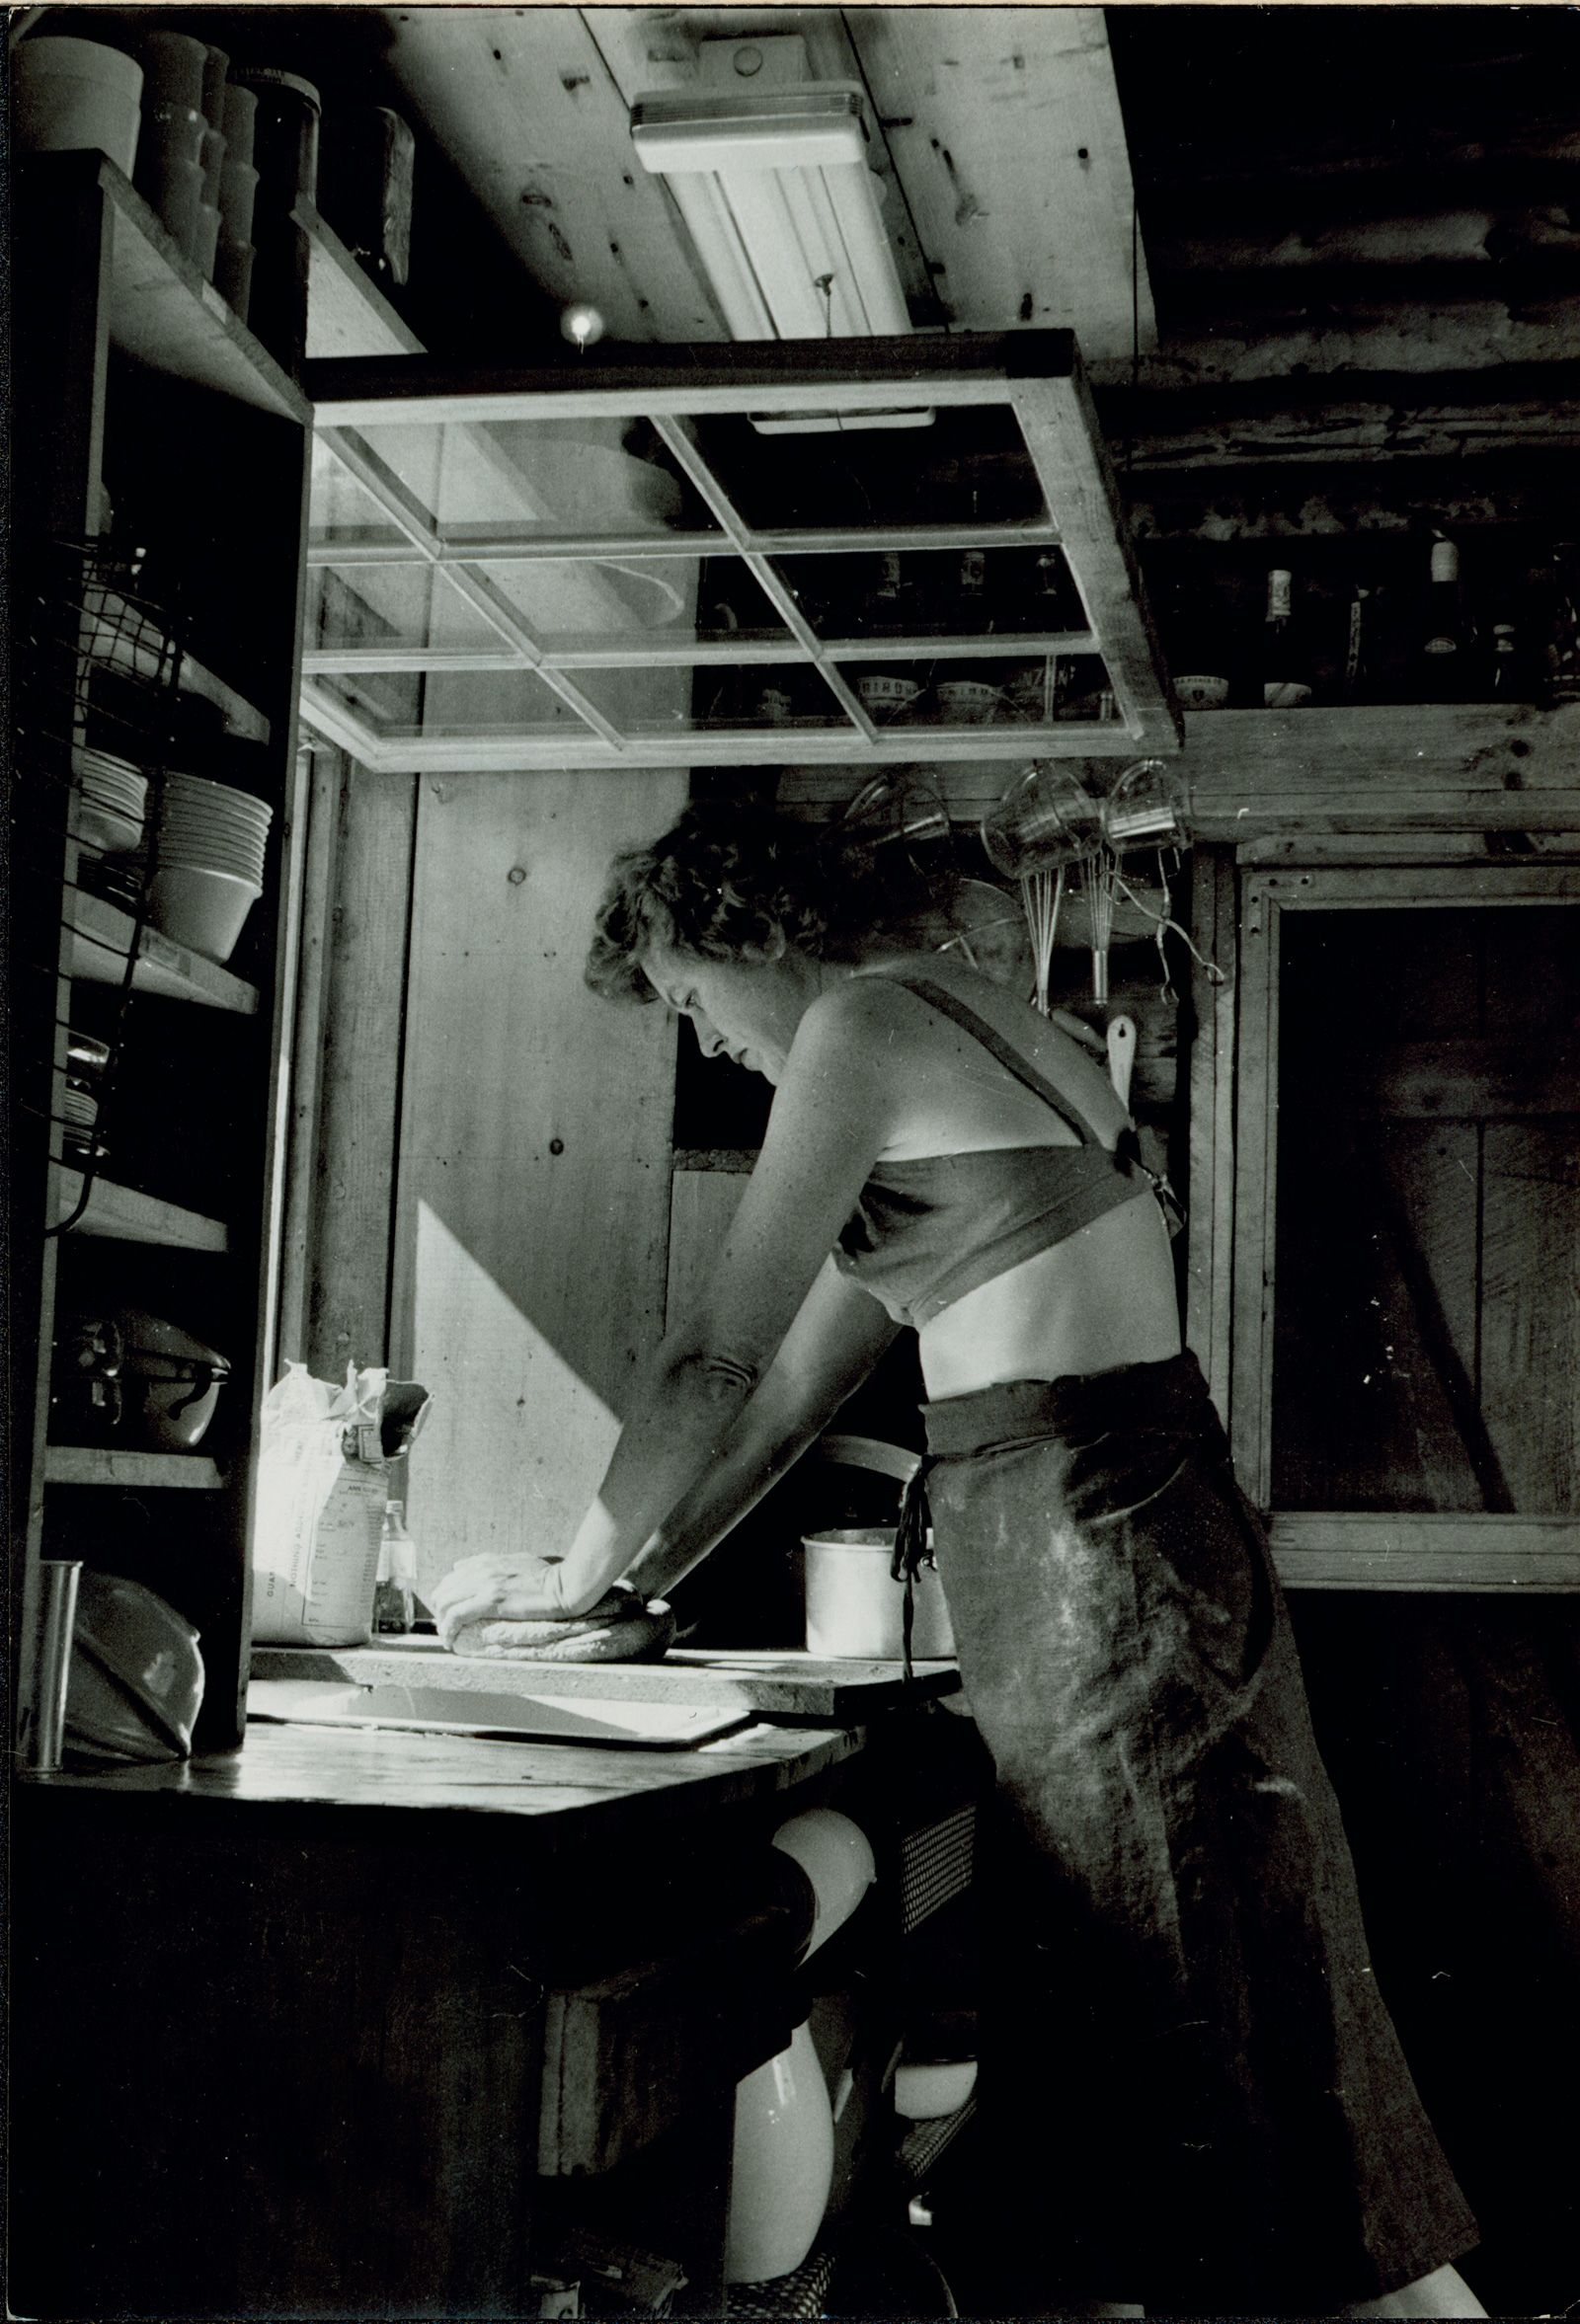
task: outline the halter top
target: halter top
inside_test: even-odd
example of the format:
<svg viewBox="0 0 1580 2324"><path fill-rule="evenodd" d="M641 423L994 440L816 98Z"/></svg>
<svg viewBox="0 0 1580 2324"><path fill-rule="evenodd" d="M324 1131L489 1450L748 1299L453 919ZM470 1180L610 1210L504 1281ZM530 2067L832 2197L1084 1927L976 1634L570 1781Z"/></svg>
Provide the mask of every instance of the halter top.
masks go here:
<svg viewBox="0 0 1580 2324"><path fill-rule="evenodd" d="M882 1303L897 1321L920 1328L965 1294L1112 1210L1156 1189L1142 1163L1135 1128L1128 1125L1111 1152L1069 1101L974 1010L942 987L920 980L893 979L965 1030L1075 1130L1079 1144L980 1150L878 1165L870 1173L853 1216L841 1231L834 1264Z"/></svg>

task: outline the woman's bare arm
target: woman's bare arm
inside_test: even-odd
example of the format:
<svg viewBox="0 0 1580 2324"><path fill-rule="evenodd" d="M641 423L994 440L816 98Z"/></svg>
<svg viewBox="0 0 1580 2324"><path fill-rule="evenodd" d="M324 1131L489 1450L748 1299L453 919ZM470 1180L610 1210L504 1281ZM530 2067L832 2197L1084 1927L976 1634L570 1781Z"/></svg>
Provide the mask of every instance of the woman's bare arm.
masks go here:
<svg viewBox="0 0 1580 2324"><path fill-rule="evenodd" d="M505 1562L487 1553L453 1571L432 1601L447 1635L466 1620L582 1614L630 1567L676 1509L728 1452L738 1423L780 1350L906 1102L907 1066L891 1036L892 998L854 979L822 996L803 1018L773 1105L764 1144L697 1313L663 1340L633 1400L599 1491L561 1562L532 1561L532 1575L512 1581ZM778 1387L763 1414L778 1404Z"/></svg>
<svg viewBox="0 0 1580 2324"><path fill-rule="evenodd" d="M818 1436L896 1338L899 1327L876 1301L829 1263L820 1274L771 1365L727 1436L717 1456L651 1537L627 1579L646 1596L662 1595L688 1572L756 1505Z"/></svg>

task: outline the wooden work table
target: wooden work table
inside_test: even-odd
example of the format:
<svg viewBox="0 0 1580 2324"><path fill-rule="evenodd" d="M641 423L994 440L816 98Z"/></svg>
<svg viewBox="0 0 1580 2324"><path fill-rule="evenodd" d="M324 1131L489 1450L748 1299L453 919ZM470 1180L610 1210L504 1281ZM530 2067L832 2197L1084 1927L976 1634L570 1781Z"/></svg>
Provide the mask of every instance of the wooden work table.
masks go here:
<svg viewBox="0 0 1580 2324"><path fill-rule="evenodd" d="M536 2315L533 2282L579 2232L669 2255L689 2279L676 2314L719 2313L735 2083L785 2045L809 1998L796 1956L807 1923L799 1875L768 1842L787 1815L824 1803L857 1813L876 1848L879 1882L845 1934L882 1960L897 1940L907 1786L940 1815L929 1754L956 1761L970 1727L915 1698L868 1717L745 1725L695 1748L658 1750L254 1723L242 1749L172 1766L30 1776L13 1787L13 2091L30 2135L14 2178L13 2304L33 2316Z"/></svg>
<svg viewBox="0 0 1580 2324"><path fill-rule="evenodd" d="M344 1844L357 1837L415 1840L414 1820L421 1819L431 1838L454 1838L463 1826L477 1839L479 1819L506 1826L513 1862L535 1862L597 1842L647 1844L693 1818L770 1799L856 1754L865 1740L860 1727L751 1725L691 1749L644 1749L254 1723L240 1751L201 1755L185 1763L31 1776L27 1786L60 1798L63 1819L82 1801L115 1801L141 1823L154 1817L191 1828L221 1807L254 1822L263 1812L294 1811L297 1829L312 1828Z"/></svg>

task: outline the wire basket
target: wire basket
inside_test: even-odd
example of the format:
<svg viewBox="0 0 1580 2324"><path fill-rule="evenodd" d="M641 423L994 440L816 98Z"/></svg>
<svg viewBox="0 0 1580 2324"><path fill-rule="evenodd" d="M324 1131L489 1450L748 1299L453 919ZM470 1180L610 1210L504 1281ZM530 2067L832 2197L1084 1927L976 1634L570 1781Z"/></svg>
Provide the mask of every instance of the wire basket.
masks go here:
<svg viewBox="0 0 1580 2324"><path fill-rule="evenodd" d="M94 959L91 980L113 985L115 996L104 1037L81 1034L52 1009L48 1029L55 1059L65 1034L64 1071L50 1075L49 1157L81 1178L67 1213L45 1231L59 1235L80 1224L111 1143L107 1135L133 978L147 921L147 868L164 808L165 776L175 737L183 656L177 622L142 592L136 565L105 539L49 542L19 566L14 621L13 766L20 833L19 869L43 883L59 883L63 908L55 957L23 964L61 987L61 966ZM120 917L93 910L93 897L116 906Z"/></svg>

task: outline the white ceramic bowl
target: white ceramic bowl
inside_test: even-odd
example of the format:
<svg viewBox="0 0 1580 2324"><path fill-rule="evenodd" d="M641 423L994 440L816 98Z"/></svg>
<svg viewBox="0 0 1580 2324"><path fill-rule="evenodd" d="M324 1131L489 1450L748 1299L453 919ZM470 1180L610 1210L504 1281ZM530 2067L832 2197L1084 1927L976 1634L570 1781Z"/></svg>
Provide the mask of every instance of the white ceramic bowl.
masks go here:
<svg viewBox="0 0 1580 2324"><path fill-rule="evenodd" d="M71 823L72 835L81 842L106 851L122 852L135 848L143 836L143 818L140 813L103 803L81 794L76 802Z"/></svg>
<svg viewBox="0 0 1580 2324"><path fill-rule="evenodd" d="M989 723L995 716L1003 698L998 688L981 681L971 680L949 680L937 684L936 695L946 723L954 725Z"/></svg>
<svg viewBox="0 0 1580 2324"><path fill-rule="evenodd" d="M1174 679L1176 696L1182 708L1192 711L1202 711L1222 708L1227 700L1230 688L1228 679L1223 676L1207 674L1191 674Z"/></svg>
<svg viewBox="0 0 1580 2324"><path fill-rule="evenodd" d="M173 771L166 778L167 795L172 802L178 801L191 806L203 806L216 813L232 813L267 824L272 818L273 809L270 803L242 790L180 771Z"/></svg>
<svg viewBox="0 0 1580 2324"><path fill-rule="evenodd" d="M262 894L262 884L225 872L182 865L157 867L148 885L148 913L152 923L173 939L220 964L228 961L252 907Z"/></svg>
<svg viewBox="0 0 1580 2324"><path fill-rule="evenodd" d="M896 2070L894 2100L897 2113L909 2120L922 2121L937 2119L957 2113L971 2095L978 2076L978 2062L974 2059L902 2063Z"/></svg>
<svg viewBox="0 0 1580 2324"><path fill-rule="evenodd" d="M876 1867L871 1845L862 1829L850 1819L832 1810L820 1808L807 1811L784 1823L773 1836L772 1845L799 1863L813 1886L817 1910L806 1950L809 1956L850 1918L875 1879Z"/></svg>

